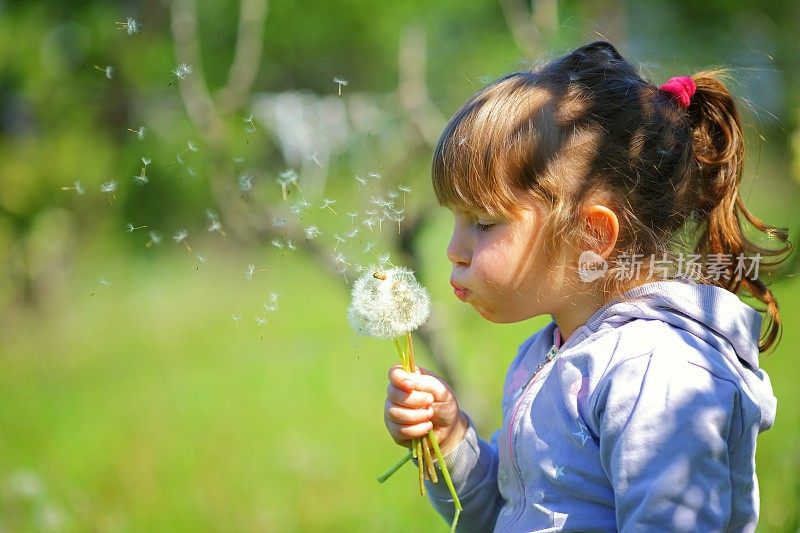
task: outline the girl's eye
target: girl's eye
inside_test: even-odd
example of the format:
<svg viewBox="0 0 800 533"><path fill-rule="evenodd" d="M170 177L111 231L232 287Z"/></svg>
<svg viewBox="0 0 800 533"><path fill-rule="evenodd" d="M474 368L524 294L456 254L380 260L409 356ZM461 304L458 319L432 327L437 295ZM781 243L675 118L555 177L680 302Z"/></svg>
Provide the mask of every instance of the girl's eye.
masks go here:
<svg viewBox="0 0 800 533"><path fill-rule="evenodd" d="M474 224L476 228L480 231L485 231L483 232L489 231L495 226L494 222L485 221L481 220L477 220Z"/></svg>

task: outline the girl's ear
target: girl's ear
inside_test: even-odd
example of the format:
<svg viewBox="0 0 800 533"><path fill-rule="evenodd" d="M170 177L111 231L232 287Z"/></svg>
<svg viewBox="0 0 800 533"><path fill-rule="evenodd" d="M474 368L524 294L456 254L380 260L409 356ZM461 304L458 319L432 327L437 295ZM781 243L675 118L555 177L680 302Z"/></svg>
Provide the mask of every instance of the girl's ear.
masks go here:
<svg viewBox="0 0 800 533"><path fill-rule="evenodd" d="M619 223L618 218L614 211L603 205L599 204L595 204L585 208L584 219L585 225L590 242L586 243L591 250L603 257L607 258L615 248L619 234Z"/></svg>

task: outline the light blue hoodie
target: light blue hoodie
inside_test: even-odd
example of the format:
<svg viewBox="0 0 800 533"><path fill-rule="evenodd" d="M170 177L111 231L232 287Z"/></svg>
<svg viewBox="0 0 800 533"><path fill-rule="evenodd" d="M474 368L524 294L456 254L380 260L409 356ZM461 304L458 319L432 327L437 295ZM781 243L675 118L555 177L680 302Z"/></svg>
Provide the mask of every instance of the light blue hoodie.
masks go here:
<svg viewBox="0 0 800 533"><path fill-rule="evenodd" d="M773 425L776 403L767 374L757 365L761 315L725 289L681 278L642 284L601 307L563 343L552 360L528 383L528 378L554 344L555 321L525 341L508 369L504 388L502 425L487 442L477 436L471 419L465 439L444 457L463 507L457 530L462 532L601 531L754 531L758 518L759 500L755 466L756 436ZM425 480L429 500L449 524L454 513L452 499L441 476L438 485Z"/></svg>

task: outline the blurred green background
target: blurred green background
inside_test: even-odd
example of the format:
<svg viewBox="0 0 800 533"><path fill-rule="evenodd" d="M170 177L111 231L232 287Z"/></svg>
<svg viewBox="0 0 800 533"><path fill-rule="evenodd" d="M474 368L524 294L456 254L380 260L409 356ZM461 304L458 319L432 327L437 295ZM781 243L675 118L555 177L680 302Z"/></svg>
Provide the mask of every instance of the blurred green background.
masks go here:
<svg viewBox="0 0 800 533"><path fill-rule="evenodd" d="M749 160L741 191L754 214L795 234L800 226L799 7L795 1L654 1L545 2L456 0L301 2L289 1L0 1L0 495L0 531L137 531L150 530L299 531L445 531L447 527L415 489L416 473L408 466L381 486L374 479L405 452L388 438L382 419L387 370L396 358L390 343L357 338L347 325L348 286L356 267L388 251L395 262L413 265L434 295L431 343L418 342L420 364L451 377L461 402L487 438L500 423L501 380L521 341L549 321L549 316L509 326L491 325L454 300L447 285L449 216L433 201L428 169L433 145L446 119L475 91L501 74L563 53L597 38L608 39L655 84L712 65L730 65L747 127ZM790 275L773 280L786 328L778 349L762 358L779 400L776 425L760 438L757 459L762 501L761 531L800 531L800 398L796 352L800 346L800 282ZM403 218L371 229L362 222L389 195ZM170 72L183 62L193 67L184 80ZM306 240L304 230L314 224L323 234ZM138 32L126 32L127 17L135 18ZM117 184L112 194L99 190L109 180ZM172 237L183 229L189 234L180 244ZM299 187L285 181L295 171Z"/></svg>

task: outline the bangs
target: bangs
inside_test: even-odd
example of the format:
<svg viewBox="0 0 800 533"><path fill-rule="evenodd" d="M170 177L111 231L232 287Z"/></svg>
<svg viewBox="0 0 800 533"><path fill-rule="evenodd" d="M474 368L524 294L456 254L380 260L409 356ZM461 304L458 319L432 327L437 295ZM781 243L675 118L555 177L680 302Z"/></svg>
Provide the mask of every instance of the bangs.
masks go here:
<svg viewBox="0 0 800 533"><path fill-rule="evenodd" d="M543 134L540 121L554 118L535 116L548 113L541 103L546 100L547 93L535 87L538 76L530 72L518 72L502 78L473 96L453 117L447 125L437 144L432 161L432 178L434 190L440 205L469 211L480 211L513 219L520 209L513 189L530 189L537 174L544 170L545 158L541 157Z"/></svg>

